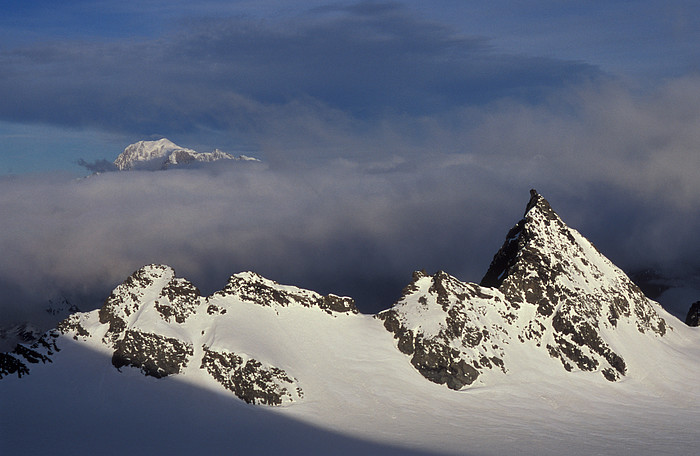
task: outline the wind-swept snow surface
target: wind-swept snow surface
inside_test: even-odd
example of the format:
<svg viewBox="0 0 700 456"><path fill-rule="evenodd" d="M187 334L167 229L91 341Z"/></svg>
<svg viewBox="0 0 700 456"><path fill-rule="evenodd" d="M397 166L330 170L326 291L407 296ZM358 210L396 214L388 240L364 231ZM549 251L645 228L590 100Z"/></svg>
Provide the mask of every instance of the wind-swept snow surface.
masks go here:
<svg viewBox="0 0 700 456"><path fill-rule="evenodd" d="M234 274L223 289L207 297L166 265L142 267L114 290L100 310L72 315L31 346L23 346L0 358L0 444L9 452L68 454L310 454L349 454L584 455L597 454L674 455L695 453L699 444L700 394L695 386L700 375L700 330L687 326L638 293L638 289L582 236L564 225L542 197L534 192L524 218L510 233L481 285L462 282L446 273L416 273L397 304L376 316L358 314L352 299L282 285L251 272Z"/></svg>
<svg viewBox="0 0 700 456"><path fill-rule="evenodd" d="M662 455L693 454L697 446L697 425L700 415L696 382L699 377L698 332L681 326L652 353L641 353L633 360L649 368L642 375L612 383L597 375L568 373L545 358L522 360L531 368L523 372L513 367L507 381L457 392L425 380L395 348L391 337L378 320L362 315L330 316L315 309L254 307L244 310L240 307L236 319L241 329L216 335L216 343L253 353L297 377L305 395L302 400L287 407L276 408L248 406L213 381L194 363L181 374L158 379L141 375L137 369L112 367L108 352L61 335L57 344L63 349L52 364L37 364L28 376L3 378L0 393L3 412L0 421L0 440L8 451L61 454L144 454L148 453L191 454L198 451L240 454L304 454L313 453L356 454L359 450L377 454L403 454L396 447L427 453L466 454L635 454ZM532 362L541 361L541 369Z"/></svg>

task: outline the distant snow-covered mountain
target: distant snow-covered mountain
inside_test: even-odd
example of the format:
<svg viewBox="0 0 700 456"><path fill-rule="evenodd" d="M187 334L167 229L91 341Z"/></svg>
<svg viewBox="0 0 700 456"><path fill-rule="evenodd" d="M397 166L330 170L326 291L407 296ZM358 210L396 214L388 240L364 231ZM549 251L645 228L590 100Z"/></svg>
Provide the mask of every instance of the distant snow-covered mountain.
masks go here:
<svg viewBox="0 0 700 456"><path fill-rule="evenodd" d="M254 158L243 155L235 156L217 149L212 152L201 153L190 149L179 146L165 138L155 141L141 141L127 146L114 162L117 169L123 171L139 169L162 170L177 166L184 166L197 162L212 162L220 160L251 161L260 161Z"/></svg>
<svg viewBox="0 0 700 456"><path fill-rule="evenodd" d="M700 376L700 328L688 327L651 300L585 238L563 222L542 196L533 190L523 218L510 231L480 284L464 282L444 272L416 272L397 303L376 315L360 315L351 298L319 293L277 283L250 271L233 275L223 289L204 297L194 285L164 265L145 265L116 287L99 310L74 313L32 344L19 344L12 352L0 355L1 399L7 420L0 415L0 428L12 449L47 450L31 437L32 428L62 436L73 428L92 430L70 445L71 454L94 454L107 441L120 441L119 451L142 451L150 447L184 453L193 452L192 435L198 435L200 451L236 447L271 454L328 451L350 455L370 444L372 454L433 453L438 454L692 454L697 448L697 424L700 420L700 393L693 386ZM305 423L304 439L271 440L264 416L290 420L278 425L272 434L290 436L295 423ZM61 419L23 414L23 410L41 406L60 411ZM239 405L243 403L276 406L269 416ZM159 423L168 420L161 433L143 432L143 422ZM253 430L242 423L258 423Z"/></svg>

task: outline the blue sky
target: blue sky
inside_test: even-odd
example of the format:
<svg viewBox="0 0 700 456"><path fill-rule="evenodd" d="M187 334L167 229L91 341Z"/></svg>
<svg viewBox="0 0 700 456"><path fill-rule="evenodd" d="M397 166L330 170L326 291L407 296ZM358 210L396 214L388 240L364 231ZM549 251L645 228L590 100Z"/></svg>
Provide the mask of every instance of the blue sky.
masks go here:
<svg viewBox="0 0 700 456"><path fill-rule="evenodd" d="M0 314L17 318L26 302L40 307L49 295L68 294L89 303L101 301L113 286L146 262L167 263L207 291L215 290L231 273L252 269L278 281L357 297L363 311L387 308L414 269L445 270L465 280L478 281L510 226L519 218L533 186L546 196L562 216L626 271L656 266L700 290L700 245L696 242L700 200L700 127L700 3L687 1L526 2L418 1L374 2L269 1L141 1L4 2L0 16L0 247ZM113 160L129 143L163 137L201 152L217 149L259 157L264 165L254 169L104 175L75 182L90 171L79 164Z"/></svg>
<svg viewBox="0 0 700 456"><path fill-rule="evenodd" d="M35 2L5 2L0 20L0 61L2 65L0 118L3 164L0 173L18 173L59 169L79 171L76 160L112 159L129 143L162 135L194 148L255 151L262 156L284 152L266 150L275 130L304 130L303 126L284 123L279 117L298 116L299 110L337 126L350 121L359 130L403 116L418 118L448 113L456 108L480 107L506 99L533 105L556 95L561 88L587 82L619 81L634 90L649 90L671 78L696 73L700 59L696 44L700 40L699 7L696 2L527 2L485 2L439 1L433 2L207 1L198 3L174 1L106 2L97 1ZM308 131L299 138L286 136L277 140L304 149Z"/></svg>

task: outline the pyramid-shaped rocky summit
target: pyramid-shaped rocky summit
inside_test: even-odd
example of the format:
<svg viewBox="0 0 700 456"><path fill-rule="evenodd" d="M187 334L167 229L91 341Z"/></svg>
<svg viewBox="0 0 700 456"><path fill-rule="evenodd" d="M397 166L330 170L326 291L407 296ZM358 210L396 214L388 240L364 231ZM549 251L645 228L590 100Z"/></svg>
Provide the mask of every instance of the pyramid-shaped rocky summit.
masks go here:
<svg viewBox="0 0 700 456"><path fill-rule="evenodd" d="M575 230L567 227L542 196L533 190L524 218L508 233L506 241L494 258L488 271L480 283L484 286L497 287L514 307L529 307L533 316L530 323L532 330L521 334L546 345L551 354L559 358L567 370L577 367L583 370L594 370L600 368L607 378L614 379L625 373L625 361L613 351L604 340L605 333L614 330L621 323L634 325L640 333L650 332L663 337L667 324L658 314L652 303L626 275ZM549 326L552 330L551 337L545 338L543 332Z"/></svg>
<svg viewBox="0 0 700 456"><path fill-rule="evenodd" d="M599 371L607 380L616 381L627 373L627 365L619 348L624 349L625 334L631 329L650 338L661 337L666 333L667 325L657 312L657 304L650 301L632 281L606 258L585 238L565 224L541 195L533 189L524 217L508 232L505 242L494 258L480 285L465 283L443 272L430 276L422 272L414 273L414 280L404 291L402 298L390 309L379 314L387 329L394 333L399 349L409 356L414 367L428 379L457 390L471 384L484 373L495 371L505 373L535 352L544 351L552 358L559 360L566 371Z"/></svg>

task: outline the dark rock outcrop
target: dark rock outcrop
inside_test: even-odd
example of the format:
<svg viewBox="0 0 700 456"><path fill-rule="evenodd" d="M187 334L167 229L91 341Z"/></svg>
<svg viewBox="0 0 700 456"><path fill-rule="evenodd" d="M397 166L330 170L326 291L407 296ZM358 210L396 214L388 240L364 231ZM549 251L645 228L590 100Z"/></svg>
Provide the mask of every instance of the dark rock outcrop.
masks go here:
<svg viewBox="0 0 700 456"><path fill-rule="evenodd" d="M112 364L118 369L124 366L138 367L145 375L160 378L170 375L180 373L187 365L190 358L193 354L193 346L177 339L134 330L127 330L122 338L117 341L114 345L115 350L112 357Z"/></svg>
<svg viewBox="0 0 700 456"><path fill-rule="evenodd" d="M377 315L384 323L385 328L394 334L399 350L410 357L411 364L427 379L456 390L472 384L484 370L497 369L505 371L502 343L503 327L510 312L505 301L499 297L500 293L472 284L462 282L441 271L430 277L423 272L414 272L412 283L405 287L402 297L392 308Z"/></svg>
<svg viewBox="0 0 700 456"><path fill-rule="evenodd" d="M224 351L215 351L204 345L204 355L202 359L201 368L206 370L216 381L247 403L267 405L281 405L293 402L303 397L302 389L297 385L297 380L289 375L283 370L273 366L267 366L255 359Z"/></svg>
<svg viewBox="0 0 700 456"><path fill-rule="evenodd" d="M553 339L546 341L542 340L542 332L521 333L520 337L531 338L546 344L550 355L559 359L568 371L574 366L582 370L600 370L607 379L614 380L625 374L626 366L622 357L611 349L601 336L601 331L614 329L622 318L633 323L640 332L664 336L667 324L659 315L639 288L621 271L608 260L588 241L577 232L566 226L543 197L532 189L525 215L508 234L505 242L493 260L481 283L485 286L497 287L514 307L527 306L536 310L533 322L536 327L554 329Z"/></svg>
<svg viewBox="0 0 700 456"><path fill-rule="evenodd" d="M85 340L92 335L89 332L82 324L81 315L77 314L73 314L68 317L60 322L59 323L56 328L61 334L66 334L70 333L75 341L80 339Z"/></svg>
<svg viewBox="0 0 700 456"><path fill-rule="evenodd" d="M696 327L700 326L700 301L696 301L698 302L693 303L690 308L686 317L685 323L689 326Z"/></svg>
<svg viewBox="0 0 700 456"><path fill-rule="evenodd" d="M15 354L9 353L0 353L0 378L2 378L14 374L21 378L24 374L25 375L29 374L29 370L27 366L24 361L20 357Z"/></svg>
<svg viewBox="0 0 700 456"><path fill-rule="evenodd" d="M192 315L200 304L199 299L201 295L200 291L191 283L185 279L179 278L172 278L162 290L158 299L155 303L155 307L167 323L173 320L178 323L184 323L190 315Z"/></svg>
<svg viewBox="0 0 700 456"><path fill-rule="evenodd" d="M250 302L264 306L272 306L276 305L284 307L292 305L300 305L306 307L315 307L321 309L330 314L336 313L349 313L358 314L353 298L331 295L323 296L315 292L291 286L281 285L256 273L250 272L244 272L232 276L223 290L213 294L221 297L234 296L245 302Z"/></svg>
<svg viewBox="0 0 700 456"><path fill-rule="evenodd" d="M0 353L0 378L10 375L15 374L19 377L29 374L31 364L46 363L51 363L54 355L60 351L56 344L56 340L60 334L54 330L50 330L30 345L19 344L9 353Z"/></svg>

